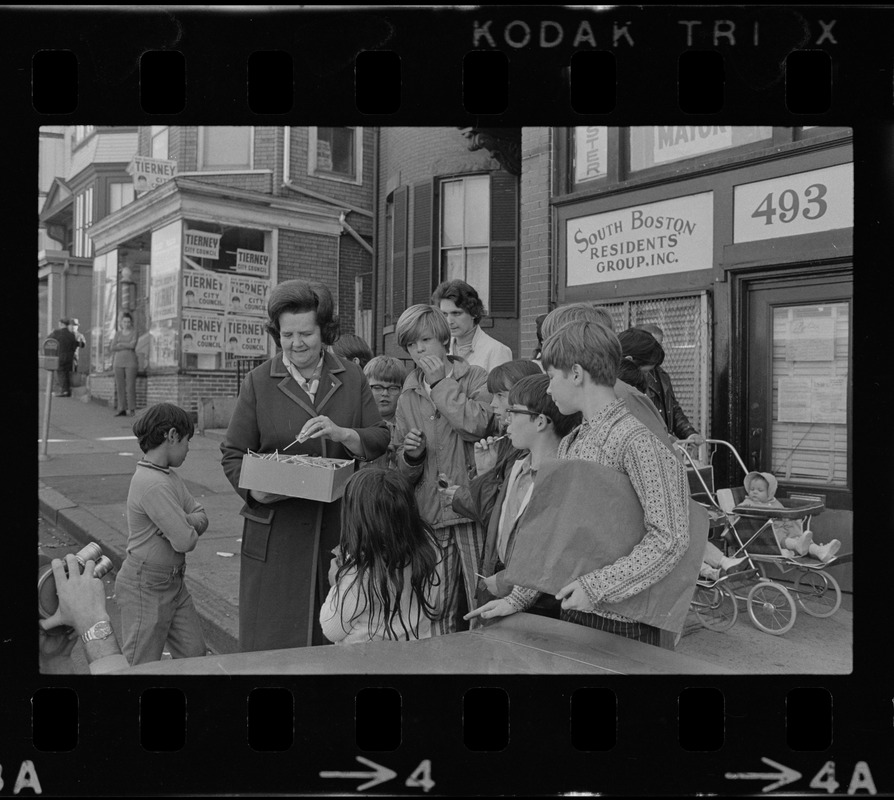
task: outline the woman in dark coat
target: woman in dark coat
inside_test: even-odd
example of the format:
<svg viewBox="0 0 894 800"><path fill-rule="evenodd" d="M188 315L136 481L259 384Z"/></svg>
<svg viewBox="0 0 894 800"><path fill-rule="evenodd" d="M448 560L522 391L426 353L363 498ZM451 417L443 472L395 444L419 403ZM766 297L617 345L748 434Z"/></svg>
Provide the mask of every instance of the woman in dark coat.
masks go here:
<svg viewBox="0 0 894 800"><path fill-rule="evenodd" d="M268 330L281 350L270 360L250 372L244 380L222 447L222 467L231 484L245 501L240 576L239 639L242 652L327 644L319 625L319 611L329 589L327 577L332 548L339 542L341 500L329 504L238 488L242 458L247 451L270 453L276 450L338 458L374 459L385 452L390 436L366 380L358 366L326 350L339 336L331 296L324 284L292 279L273 288L268 303ZM295 440L302 430L308 437L300 444Z"/></svg>

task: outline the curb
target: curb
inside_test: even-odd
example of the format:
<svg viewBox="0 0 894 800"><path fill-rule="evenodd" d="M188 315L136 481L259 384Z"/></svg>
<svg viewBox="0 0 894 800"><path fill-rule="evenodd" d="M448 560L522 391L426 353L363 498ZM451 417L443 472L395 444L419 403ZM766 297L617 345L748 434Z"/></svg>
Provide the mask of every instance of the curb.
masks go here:
<svg viewBox="0 0 894 800"><path fill-rule="evenodd" d="M108 556L116 572L120 569L126 555L126 543L122 534L54 489L38 480L39 510L42 516L84 545L94 541L100 544L104 555ZM186 579L190 593L193 597L208 647L216 654L222 654L239 652L238 639L231 631L236 620L238 626L238 607L218 598L201 583L191 579L187 573Z"/></svg>

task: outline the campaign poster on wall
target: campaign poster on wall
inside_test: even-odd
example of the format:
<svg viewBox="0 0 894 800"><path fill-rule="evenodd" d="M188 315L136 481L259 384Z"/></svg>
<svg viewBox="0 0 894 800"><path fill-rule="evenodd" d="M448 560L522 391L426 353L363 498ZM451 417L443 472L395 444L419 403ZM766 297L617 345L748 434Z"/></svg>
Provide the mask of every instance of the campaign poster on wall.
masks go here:
<svg viewBox="0 0 894 800"><path fill-rule="evenodd" d="M235 268L237 272L243 273L262 278L269 278L270 274L270 254L263 252L237 248L236 255L236 264Z"/></svg>
<svg viewBox="0 0 894 800"><path fill-rule="evenodd" d="M238 276L229 276L228 304L227 311L234 314L247 314L266 315L266 306L269 289L269 281L265 280Z"/></svg>
<svg viewBox="0 0 894 800"><path fill-rule="evenodd" d="M184 232L183 251L183 255L188 256L215 259L219 259L219 246L222 235L203 231L186 229Z"/></svg>
<svg viewBox="0 0 894 800"><path fill-rule="evenodd" d="M183 353L204 354L216 354L222 352L224 341L223 337L225 316L200 312L185 309L183 315L181 326L181 343Z"/></svg>
<svg viewBox="0 0 894 800"><path fill-rule="evenodd" d="M267 335L266 320L257 318L227 315L226 319L225 334L227 354L244 357L262 357L267 355Z"/></svg>
<svg viewBox="0 0 894 800"><path fill-rule="evenodd" d="M192 270L183 270L183 302L184 308L190 308L214 311L225 311L227 307L228 276L208 271Z"/></svg>

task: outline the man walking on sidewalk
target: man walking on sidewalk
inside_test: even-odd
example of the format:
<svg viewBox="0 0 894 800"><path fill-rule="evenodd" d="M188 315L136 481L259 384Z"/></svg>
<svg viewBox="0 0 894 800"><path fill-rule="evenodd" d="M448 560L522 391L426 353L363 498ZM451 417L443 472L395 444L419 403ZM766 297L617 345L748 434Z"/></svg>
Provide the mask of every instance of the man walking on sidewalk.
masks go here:
<svg viewBox="0 0 894 800"><path fill-rule="evenodd" d="M74 366L74 357L77 349L85 345L84 337L78 338L73 329L72 321L67 318L60 318L59 322L61 327L53 331L49 336L59 341L58 354L58 367L56 371L57 380L59 384L59 391L53 394L57 397L71 397L71 373Z"/></svg>

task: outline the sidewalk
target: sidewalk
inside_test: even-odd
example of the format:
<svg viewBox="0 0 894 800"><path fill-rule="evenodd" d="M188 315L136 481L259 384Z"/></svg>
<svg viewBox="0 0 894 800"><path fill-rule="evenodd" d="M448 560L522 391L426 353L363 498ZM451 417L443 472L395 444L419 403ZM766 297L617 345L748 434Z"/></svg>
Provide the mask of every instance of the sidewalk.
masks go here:
<svg viewBox="0 0 894 800"><path fill-rule="evenodd" d="M38 492L40 513L84 543L95 540L118 570L124 558L127 534L126 499L131 477L141 453L131 428L136 417L115 417L114 409L88 399L77 389L71 398L52 397L45 460L38 461ZM224 430L207 430L192 437L188 457L178 471L195 498L204 505L209 518L209 528L200 539L196 549L187 555L187 583L201 618L207 643L216 653L238 652L238 596L242 519L238 512L244 504L222 473L219 447ZM43 459L44 445L42 441L45 409L45 377L40 375L38 419L38 455Z"/></svg>

